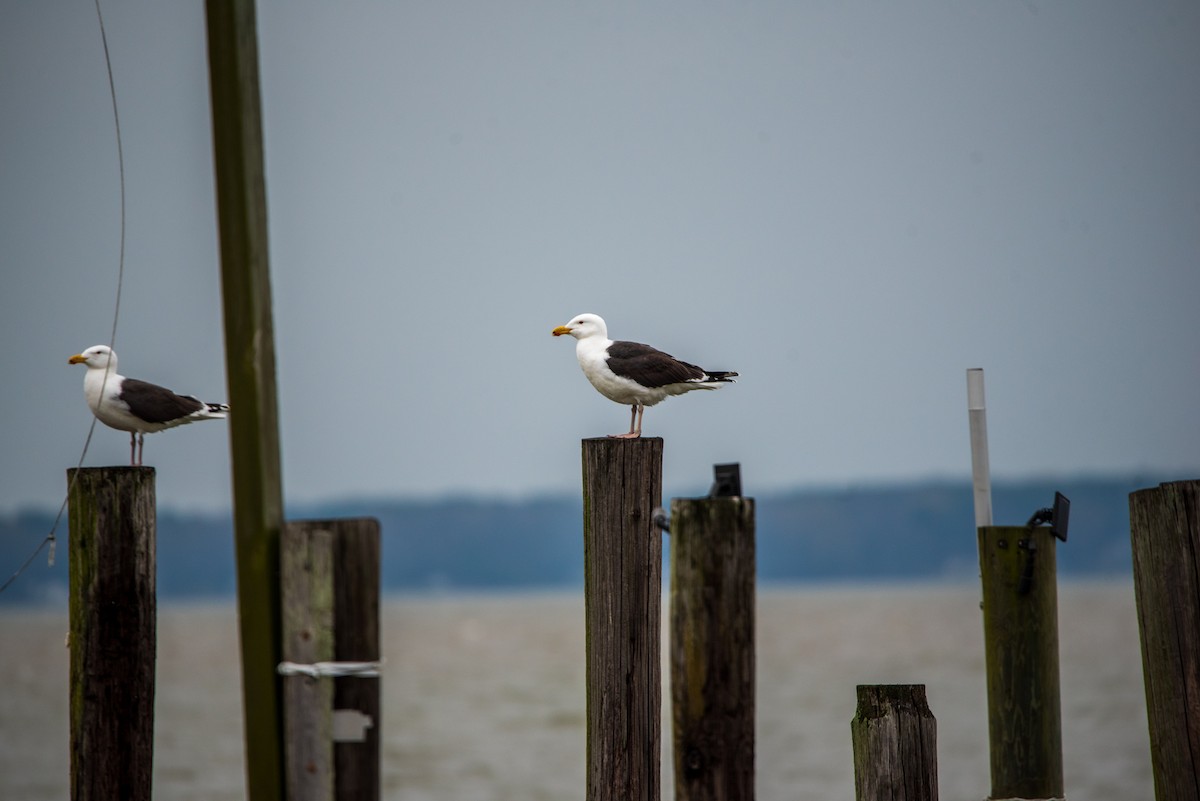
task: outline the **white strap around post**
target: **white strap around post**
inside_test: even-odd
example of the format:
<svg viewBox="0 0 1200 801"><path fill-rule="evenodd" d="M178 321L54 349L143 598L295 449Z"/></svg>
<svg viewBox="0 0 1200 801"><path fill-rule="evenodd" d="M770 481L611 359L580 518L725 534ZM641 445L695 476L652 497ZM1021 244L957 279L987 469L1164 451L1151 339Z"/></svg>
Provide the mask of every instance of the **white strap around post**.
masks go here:
<svg viewBox="0 0 1200 801"><path fill-rule="evenodd" d="M303 675L311 678L334 677L379 677L383 660L360 662L320 662L309 664L304 664L285 661L280 663L277 668L278 674L286 676Z"/></svg>

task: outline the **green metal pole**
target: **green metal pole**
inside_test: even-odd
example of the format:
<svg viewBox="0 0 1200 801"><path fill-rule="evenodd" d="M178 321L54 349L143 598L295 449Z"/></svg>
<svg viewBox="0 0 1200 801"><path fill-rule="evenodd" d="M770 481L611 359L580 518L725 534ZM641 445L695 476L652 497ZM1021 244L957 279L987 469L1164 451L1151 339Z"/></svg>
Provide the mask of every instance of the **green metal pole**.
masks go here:
<svg viewBox="0 0 1200 801"><path fill-rule="evenodd" d="M253 0L207 0L207 21L217 203L219 225L228 390L231 408L230 428L242 665L248 800L278 801L284 798L281 685L275 671L281 656L279 545L283 516L275 378L275 360L267 243L267 225L255 9Z"/></svg>

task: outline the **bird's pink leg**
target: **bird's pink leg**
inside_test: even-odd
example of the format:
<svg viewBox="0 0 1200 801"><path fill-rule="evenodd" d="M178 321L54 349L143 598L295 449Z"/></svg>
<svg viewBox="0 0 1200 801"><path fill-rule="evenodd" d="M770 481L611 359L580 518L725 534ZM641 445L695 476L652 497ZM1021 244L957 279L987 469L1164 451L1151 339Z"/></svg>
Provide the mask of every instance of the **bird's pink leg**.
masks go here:
<svg viewBox="0 0 1200 801"><path fill-rule="evenodd" d="M137 462L135 461L136 447L136 433L132 431L130 435L131 439L131 443L130 466L136 466Z"/></svg>
<svg viewBox="0 0 1200 801"><path fill-rule="evenodd" d="M138 454L137 465L142 466L143 462L144 434L137 434L138 442Z"/></svg>
<svg viewBox="0 0 1200 801"><path fill-rule="evenodd" d="M631 405L631 423L629 432L617 435L609 435L609 438L636 438L640 437L641 431L640 420L642 412L644 408L638 404Z"/></svg>

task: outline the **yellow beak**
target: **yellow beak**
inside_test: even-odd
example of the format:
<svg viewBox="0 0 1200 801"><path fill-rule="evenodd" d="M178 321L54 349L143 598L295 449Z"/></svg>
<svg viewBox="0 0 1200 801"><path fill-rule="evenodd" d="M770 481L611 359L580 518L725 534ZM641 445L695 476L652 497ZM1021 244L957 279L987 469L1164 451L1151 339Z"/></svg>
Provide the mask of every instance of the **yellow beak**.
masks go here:
<svg viewBox="0 0 1200 801"><path fill-rule="evenodd" d="M558 326L552 330L552 336L558 336L571 333L571 329L567 326Z"/></svg>
<svg viewBox="0 0 1200 801"><path fill-rule="evenodd" d="M81 354L77 354L69 357L69 364L77 364L86 362L86 357Z"/></svg>

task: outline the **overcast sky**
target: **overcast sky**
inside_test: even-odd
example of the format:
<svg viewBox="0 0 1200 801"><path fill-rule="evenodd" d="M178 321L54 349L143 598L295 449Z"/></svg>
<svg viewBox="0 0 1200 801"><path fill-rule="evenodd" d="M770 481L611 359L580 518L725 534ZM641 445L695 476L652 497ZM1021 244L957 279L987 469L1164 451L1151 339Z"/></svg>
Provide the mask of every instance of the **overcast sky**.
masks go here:
<svg viewBox="0 0 1200 801"><path fill-rule="evenodd" d="M986 368L992 470L996 477L1143 470L1200 478L1200 6L1192 2L828 3L806 2L271 2L258 5L285 500L300 503L353 496L578 492L581 438L626 430L629 414L588 386L568 340L549 331L584 310L604 315L614 338L644 341L708 368L740 371L737 385L669 400L645 412L645 434L664 437L667 493L705 490L714 462L741 461L747 495L799 485L836 485L970 475L965 369ZM11 3L0 31L0 328L5 387L0 429L0 509L58 505L91 423L73 353L109 339L116 297L120 232L117 149L100 33L90 1ZM116 345L122 372L216 401L226 400L203 3L104 2L123 137L127 199L126 260ZM157 466L159 504L208 510L229 504L228 426L211 421L147 437L146 462ZM85 463L124 464L127 435L98 427Z"/></svg>

